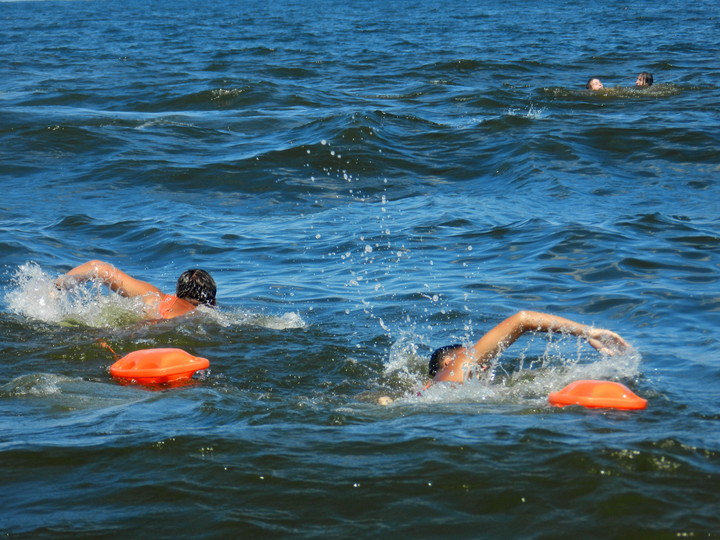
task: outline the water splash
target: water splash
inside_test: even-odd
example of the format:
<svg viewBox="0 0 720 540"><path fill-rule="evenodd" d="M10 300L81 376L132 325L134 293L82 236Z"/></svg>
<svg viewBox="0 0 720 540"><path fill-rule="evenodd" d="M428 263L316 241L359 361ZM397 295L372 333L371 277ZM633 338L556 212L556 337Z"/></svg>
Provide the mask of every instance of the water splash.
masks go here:
<svg viewBox="0 0 720 540"><path fill-rule="evenodd" d="M552 339L531 335L524 348L504 354L493 360L488 371L477 371L466 383L440 383L424 388L428 380L426 373L426 358L418 357L416 346L410 343L411 336L403 336L394 343L384 370L385 377L395 377L403 388L396 392L399 403L416 402L488 402L498 404L514 404L530 406L545 406L548 394L559 389L576 380L587 379L622 381L632 383L639 377L641 356L634 348L612 356L593 354L589 346L583 346L581 338L557 335ZM544 350L539 354L527 354L536 349L539 341L545 341Z"/></svg>
<svg viewBox="0 0 720 540"><path fill-rule="evenodd" d="M61 393L60 383L68 378L52 374L38 373L36 374L30 374L19 377L1 386L0 387L0 397L33 396L46 396Z"/></svg>
<svg viewBox="0 0 720 540"><path fill-rule="evenodd" d="M126 298L116 294L107 294L107 288L101 283L92 281L66 290L58 290L55 285L55 279L34 262L28 262L19 267L11 280L11 287L4 299L10 311L18 315L48 323L66 326L84 326L100 328L118 328L131 326L146 320L143 302L137 298ZM203 306L199 306L192 315L212 320L221 326L252 325L279 330L304 328L308 325L298 313L288 312L278 316L244 311L228 312Z"/></svg>
<svg viewBox="0 0 720 540"><path fill-rule="evenodd" d="M509 116L515 116L530 119L541 119L545 117L547 109L544 107L537 107L531 103L527 110L515 108L511 108L507 109L506 114Z"/></svg>
<svg viewBox="0 0 720 540"><path fill-rule="evenodd" d="M68 326L111 327L126 326L143 320L143 306L140 300L105 294L103 284L90 282L86 285L74 287L70 290L59 290L55 285L55 279L34 262L29 262L19 266L11 281L11 287L4 298L10 311L18 315L48 323L58 324Z"/></svg>
<svg viewBox="0 0 720 540"><path fill-rule="evenodd" d="M295 312L287 312L279 316L249 312L250 311L240 310L236 312L225 314L223 318L228 325L248 325L257 326L269 329L278 330L301 329L306 328L307 324L301 316Z"/></svg>

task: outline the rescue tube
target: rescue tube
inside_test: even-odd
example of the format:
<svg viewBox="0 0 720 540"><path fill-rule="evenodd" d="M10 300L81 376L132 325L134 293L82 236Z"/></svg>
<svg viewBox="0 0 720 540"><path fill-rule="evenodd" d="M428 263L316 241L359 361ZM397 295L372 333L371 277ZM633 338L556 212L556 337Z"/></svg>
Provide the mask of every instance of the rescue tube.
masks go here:
<svg viewBox="0 0 720 540"><path fill-rule="evenodd" d="M206 358L193 356L180 348L157 348L138 350L130 353L118 360L109 368L111 375L122 384L158 385L165 384L180 384L191 379L194 373L208 368L210 364Z"/></svg>
<svg viewBox="0 0 720 540"><path fill-rule="evenodd" d="M579 405L590 408L608 408L630 410L646 409L648 401L635 394L623 384L611 381L591 380L580 380L571 383L561 390L549 394L548 399L551 405L561 407L569 405Z"/></svg>

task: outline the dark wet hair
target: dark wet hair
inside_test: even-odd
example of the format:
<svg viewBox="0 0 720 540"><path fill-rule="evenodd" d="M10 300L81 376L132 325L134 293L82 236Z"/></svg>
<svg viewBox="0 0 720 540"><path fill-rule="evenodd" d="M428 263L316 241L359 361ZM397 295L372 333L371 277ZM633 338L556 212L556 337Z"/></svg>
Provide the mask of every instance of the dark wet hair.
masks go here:
<svg viewBox="0 0 720 540"><path fill-rule="evenodd" d="M641 72L638 76L642 83L643 82L645 86L652 86L653 82L653 77L651 73L647 72Z"/></svg>
<svg viewBox="0 0 720 540"><path fill-rule="evenodd" d="M444 346L435 350L432 354L429 361L428 368L430 377L434 377L442 367L443 360L452 352L463 347L459 344L454 344L452 345Z"/></svg>
<svg viewBox="0 0 720 540"><path fill-rule="evenodd" d="M586 89L591 89L591 82L594 80L600 80L596 77L592 77L587 81L586 85Z"/></svg>
<svg viewBox="0 0 720 540"><path fill-rule="evenodd" d="M184 272L178 279L176 287L176 296L182 299L189 300L193 300L201 304L212 306L216 306L216 295L217 289L215 281L208 272L200 269L191 269Z"/></svg>

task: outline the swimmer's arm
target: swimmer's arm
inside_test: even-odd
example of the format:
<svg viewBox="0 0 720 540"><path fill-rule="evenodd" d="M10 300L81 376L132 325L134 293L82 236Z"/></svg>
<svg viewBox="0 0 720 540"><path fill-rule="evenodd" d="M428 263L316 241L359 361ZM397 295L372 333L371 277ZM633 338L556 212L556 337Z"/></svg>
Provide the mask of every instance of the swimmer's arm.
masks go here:
<svg viewBox="0 0 720 540"><path fill-rule="evenodd" d="M606 329L597 328L587 325L575 322L562 317L542 313L532 312L524 312L526 317L527 331L534 331L557 332L569 334L585 338L589 344L602 353L611 355L621 350L628 348L629 344L618 334Z"/></svg>
<svg viewBox="0 0 720 540"><path fill-rule="evenodd" d="M485 365L510 346L520 337L527 332L557 332L579 336L588 340L589 344L604 354L612 354L629 346L624 339L617 334L608 330L595 328L561 317L548 314L530 311L521 311L503 321L490 330L471 347L461 348L453 354L452 360L434 376L434 381L443 381L464 382L467 371L475 364Z"/></svg>
<svg viewBox="0 0 720 540"><path fill-rule="evenodd" d="M145 296L150 294L155 295L162 295L162 292L156 287L149 283L133 278L124 272L105 262L97 260L92 260L75 267L66 274L60 277L56 282L58 286L63 287L74 282L80 281L80 282L97 279L108 285L112 290L125 297Z"/></svg>
<svg viewBox="0 0 720 540"><path fill-rule="evenodd" d="M526 332L540 331L547 332L558 332L583 337L595 348L603 353L611 354L616 350L628 347L627 342L617 334L608 330L595 328L561 317L544 313L529 311L521 311L501 322L481 338L469 351L474 361L480 363L489 360L506 349Z"/></svg>

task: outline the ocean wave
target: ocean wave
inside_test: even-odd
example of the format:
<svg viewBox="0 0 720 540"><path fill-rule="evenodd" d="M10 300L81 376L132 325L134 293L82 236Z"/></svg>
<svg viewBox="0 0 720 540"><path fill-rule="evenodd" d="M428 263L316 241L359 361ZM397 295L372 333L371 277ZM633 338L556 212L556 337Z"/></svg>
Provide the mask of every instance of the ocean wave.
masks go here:
<svg viewBox="0 0 720 540"><path fill-rule="evenodd" d="M61 393L61 382L71 379L60 375L44 373L40 373L21 376L5 384L0 387L0 397L35 396L46 396Z"/></svg>
<svg viewBox="0 0 720 540"><path fill-rule="evenodd" d="M620 86L607 86L599 91L591 91L584 88L585 84L584 81L578 88L550 87L544 87L538 90L539 94L545 96L553 98L565 98L574 100L581 99L622 100L654 99L674 97L696 89L690 86L690 87L673 83L664 83L656 84L650 87Z"/></svg>

